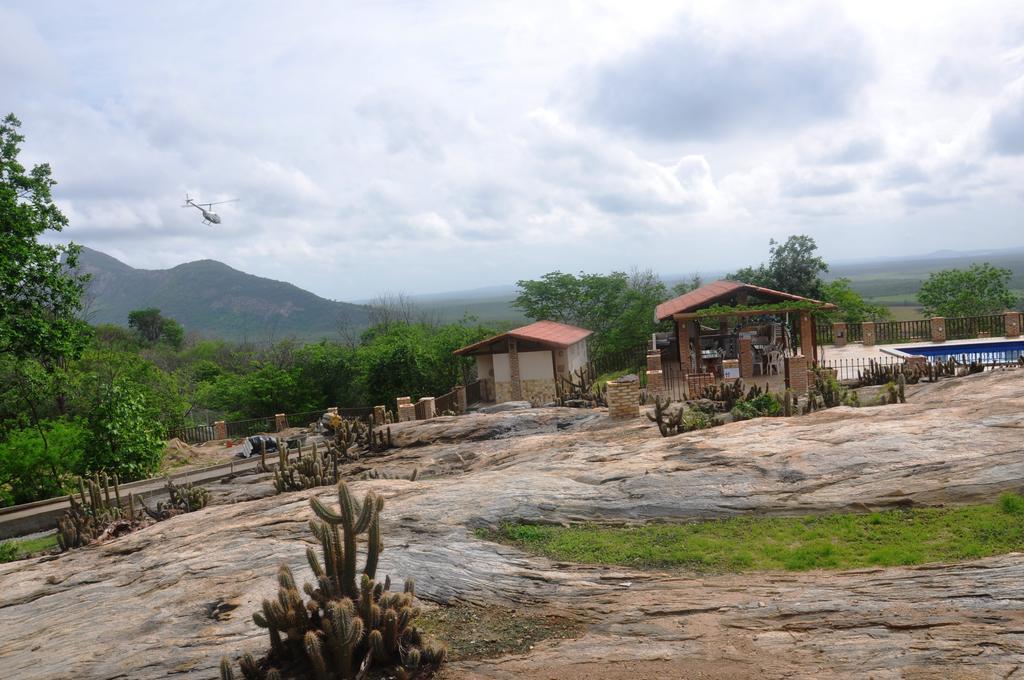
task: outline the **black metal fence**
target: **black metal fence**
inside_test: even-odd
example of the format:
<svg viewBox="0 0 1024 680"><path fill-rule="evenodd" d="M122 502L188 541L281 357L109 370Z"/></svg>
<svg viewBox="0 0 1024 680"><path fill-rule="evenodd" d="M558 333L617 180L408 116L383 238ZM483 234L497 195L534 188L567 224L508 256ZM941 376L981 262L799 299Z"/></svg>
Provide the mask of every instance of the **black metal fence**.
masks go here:
<svg viewBox="0 0 1024 680"><path fill-rule="evenodd" d="M900 365L904 363L904 359L899 357L885 355L880 357L870 358L846 358L831 360L824 360L817 363L819 367L835 371L837 380L845 382L856 381L861 373L867 371L872 363L883 366Z"/></svg>
<svg viewBox="0 0 1024 680"><path fill-rule="evenodd" d="M820 346L834 343L833 324L829 322L815 323L815 332L816 344Z"/></svg>
<svg viewBox="0 0 1024 680"><path fill-rule="evenodd" d="M946 338L950 340L959 339L977 338L981 335L986 335L990 337L999 337L1005 335L1005 315L997 315L951 318L944 319Z"/></svg>
<svg viewBox="0 0 1024 680"><path fill-rule="evenodd" d="M947 318L943 320L946 339L951 340L1006 336L1005 314L983 316ZM875 344L892 344L919 341L930 341L932 337L931 320L925 320L875 322ZM816 323L814 329L818 346L835 343L834 330L831 323ZM849 323L846 328L846 338L848 342L861 342L863 338L863 328L861 323Z"/></svg>
<svg viewBox="0 0 1024 680"><path fill-rule="evenodd" d="M273 416L237 421L230 421L226 423L227 435L230 438L250 436L256 434L272 432L276 431L275 420Z"/></svg>
<svg viewBox="0 0 1024 680"><path fill-rule="evenodd" d="M893 344L897 343L931 339L931 322L927 320L913 320L907 321L876 322L875 326L876 344Z"/></svg>
<svg viewBox="0 0 1024 680"><path fill-rule="evenodd" d="M200 444L215 439L213 425L197 425L173 429L169 433L169 438L176 438L190 444Z"/></svg>
<svg viewBox="0 0 1024 680"><path fill-rule="evenodd" d="M649 345L645 345L631 349L618 352L600 354L590 362L590 368L595 378L608 373L626 370L640 374L646 370L646 357Z"/></svg>

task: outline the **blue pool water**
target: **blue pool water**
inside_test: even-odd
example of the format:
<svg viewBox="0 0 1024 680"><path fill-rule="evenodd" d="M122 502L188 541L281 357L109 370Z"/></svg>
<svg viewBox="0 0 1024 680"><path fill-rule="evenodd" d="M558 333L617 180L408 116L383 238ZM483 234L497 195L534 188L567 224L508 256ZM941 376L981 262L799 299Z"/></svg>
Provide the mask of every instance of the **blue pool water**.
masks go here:
<svg viewBox="0 0 1024 680"><path fill-rule="evenodd" d="M946 360L952 357L963 362L979 361L992 362L1016 362L1024 353L1024 340L1019 341L981 342L948 345L935 345L900 347L895 348L907 354L923 356L938 360Z"/></svg>

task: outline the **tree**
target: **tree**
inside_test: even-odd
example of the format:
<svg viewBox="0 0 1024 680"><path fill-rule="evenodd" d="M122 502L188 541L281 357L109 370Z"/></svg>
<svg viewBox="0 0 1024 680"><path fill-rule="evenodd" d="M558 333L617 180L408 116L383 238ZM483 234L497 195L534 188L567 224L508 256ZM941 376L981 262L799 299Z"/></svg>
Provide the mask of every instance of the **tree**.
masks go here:
<svg viewBox="0 0 1024 680"><path fill-rule="evenodd" d="M99 402L90 413L87 422L89 433L85 447L84 470L89 471L104 470L118 475L121 480L130 481L151 476L159 469L164 445L160 424L153 418L141 392L129 380L118 380L111 385L102 385Z"/></svg>
<svg viewBox="0 0 1024 680"><path fill-rule="evenodd" d="M680 296L702 287L704 283L702 276L698 273L693 273L689 279L678 282L672 288L672 293L677 296Z"/></svg>
<svg viewBox="0 0 1024 680"><path fill-rule="evenodd" d="M888 318L890 314L887 306L866 302L862 296L852 289L850 280L846 278L840 278L823 284L821 290L822 300L836 305L839 310L826 316L836 321L843 321L849 323L860 323L866 321L879 321Z"/></svg>
<svg viewBox="0 0 1024 680"><path fill-rule="evenodd" d="M142 341L150 344L154 344L162 340L176 349L180 349L184 336L184 331L181 325L174 319L162 316L159 308L148 308L129 312L128 319L129 328L134 329Z"/></svg>
<svg viewBox="0 0 1024 680"><path fill-rule="evenodd" d="M59 232L69 223L53 201L50 190L55 184L48 164L36 165L28 172L17 160L24 137L17 132L21 122L12 114L8 114L0 124L0 353L9 353L19 357L36 357L46 361L61 357L73 357L84 347L87 336L84 322L78 319L86 277L73 274L80 250L76 245L45 245L36 239L47 231Z"/></svg>
<svg viewBox="0 0 1024 680"><path fill-rule="evenodd" d="M163 319L158 308L146 308L148 309L134 310L128 313L128 326L137 332L141 339L149 343L156 343L160 339L163 329Z"/></svg>
<svg viewBox="0 0 1024 680"><path fill-rule="evenodd" d="M950 269L932 273L922 285L917 295L917 299L924 309L925 316L958 317L999 314L1018 305L1019 299L1009 290L1009 283L1012 273L1009 269L995 267L986 262L982 264L973 263L967 270Z"/></svg>
<svg viewBox="0 0 1024 680"><path fill-rule="evenodd" d="M521 280L517 282L520 292L513 304L534 320L548 319L579 326L594 331L591 348L593 359L605 354L636 348L646 343L657 326L654 317L654 308L668 296L665 286L656 275L648 271L616 272L607 275L582 273L575 275L556 271L546 274L538 280Z"/></svg>
<svg viewBox="0 0 1024 680"><path fill-rule="evenodd" d="M822 280L820 276L828 271L828 265L822 258L816 255L817 247L814 238L804 235L790 235L782 245L771 238L768 265L762 264L757 267L745 267L728 276L729 279L793 294L817 299L821 298Z"/></svg>
<svg viewBox="0 0 1024 680"><path fill-rule="evenodd" d="M58 496L71 490L74 474L80 474L82 452L88 442L88 433L78 421L61 419L41 421L38 426L11 431L5 442L0 443L0 505L25 503Z"/></svg>

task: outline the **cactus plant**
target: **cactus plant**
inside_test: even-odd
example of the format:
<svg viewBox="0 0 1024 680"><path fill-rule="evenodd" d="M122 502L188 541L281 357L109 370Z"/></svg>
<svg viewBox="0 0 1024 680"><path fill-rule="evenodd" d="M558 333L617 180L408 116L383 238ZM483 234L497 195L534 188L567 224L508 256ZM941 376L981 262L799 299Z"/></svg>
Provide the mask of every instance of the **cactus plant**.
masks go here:
<svg viewBox="0 0 1024 680"><path fill-rule="evenodd" d="M279 592L276 600L264 600L261 610L253 615L254 623L268 630L271 648L262 664L246 656L239 665L246 680L269 680L282 674L290 677L335 680L363 677L373 667L394 669L401 676L417 669L430 669L445 661L446 648L426 642L412 623L418 614L413 581L407 580L402 593L390 593L390 577L381 582L375 580L379 555L383 547L379 522L384 500L370 491L359 508L344 482L338 483L338 510L329 507L313 496L309 501L316 517L309 526L321 547L322 562L313 548L307 548L307 560L317 583L306 583L303 590L310 600L304 602L288 566L282 565L278 573ZM357 568L358 537L365 536L366 556L362 571ZM220 680L233 680L234 676L230 661L221 660Z"/></svg>
<svg viewBox="0 0 1024 680"><path fill-rule="evenodd" d="M113 527L119 533L130 531L135 525L139 518L133 493L128 495L127 503L122 502L117 475L109 477L104 473L97 473L90 479L78 478L79 494L77 499L74 494L69 495L70 508L57 521L57 539L59 547L63 551L84 546L96 539ZM111 483L114 493L113 500L111 496Z"/></svg>
<svg viewBox="0 0 1024 680"><path fill-rule="evenodd" d="M674 410L670 409L671 403L671 399L667 396L663 399L655 395L654 400L654 414L647 413L647 418L652 422L656 423L662 437L667 437L678 434L683 418L683 409L681 408Z"/></svg>
<svg viewBox="0 0 1024 680"><path fill-rule="evenodd" d="M208 490L201 486L195 486L190 482L183 485L175 485L168 476L165 481L165 488L169 497L169 503L158 502L156 510L151 510L143 503L143 508L149 516L158 521L164 520L177 515L195 511L204 507L208 504L210 495Z"/></svg>

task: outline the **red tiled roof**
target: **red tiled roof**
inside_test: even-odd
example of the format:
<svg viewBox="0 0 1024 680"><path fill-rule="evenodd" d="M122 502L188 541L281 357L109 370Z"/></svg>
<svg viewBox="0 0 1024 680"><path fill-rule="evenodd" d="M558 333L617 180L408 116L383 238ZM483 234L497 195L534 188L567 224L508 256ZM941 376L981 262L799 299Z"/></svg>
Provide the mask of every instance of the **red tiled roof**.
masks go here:
<svg viewBox="0 0 1024 680"><path fill-rule="evenodd" d="M593 331L553 321L542 320L486 339L454 351L458 356L506 337L513 337L517 339L530 341L561 348L568 347L591 335Z"/></svg>
<svg viewBox="0 0 1024 680"><path fill-rule="evenodd" d="M741 290L745 290L758 296L781 301L789 300L811 302L827 307L832 307L827 303L800 296L743 283L724 280L718 280L660 304L656 307L655 314L658 321L670 318L675 314L695 311L722 299L730 297Z"/></svg>

